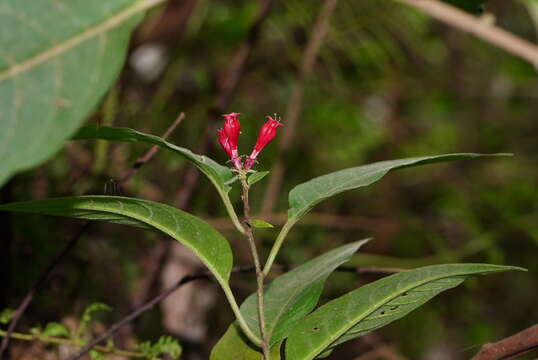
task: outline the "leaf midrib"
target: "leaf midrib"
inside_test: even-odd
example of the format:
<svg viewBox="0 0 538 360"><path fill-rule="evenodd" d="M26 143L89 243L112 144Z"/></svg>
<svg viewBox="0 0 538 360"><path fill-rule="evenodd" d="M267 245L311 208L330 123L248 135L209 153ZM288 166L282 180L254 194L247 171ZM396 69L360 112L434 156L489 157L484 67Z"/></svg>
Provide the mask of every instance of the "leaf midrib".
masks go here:
<svg viewBox="0 0 538 360"><path fill-rule="evenodd" d="M21 62L8 67L6 71L0 72L0 82L32 69L37 66L73 48L87 40L92 38L100 34L108 31L120 25L125 21L137 13L151 8L167 0L140 0L132 5L124 9L119 13L96 25L64 41L59 43L45 51L39 53Z"/></svg>
<svg viewBox="0 0 538 360"><path fill-rule="evenodd" d="M449 276L440 276L436 278L430 278L429 280L416 283L415 285L404 288L400 291L399 291L397 295L385 298L384 300L380 301L374 306L372 310L359 317L354 321L354 325L347 327L342 331L337 333L338 335L331 338L329 344L331 344L346 333L350 328L356 325L361 321L374 312L380 307L397 297L403 292L408 291L415 288L433 281L436 281L445 278L449 278L459 276L470 276L471 274L464 272L460 272ZM319 354L328 347L319 348L319 347L315 349L315 353L311 352L310 355L318 356ZM479 272L475 274L480 274Z"/></svg>

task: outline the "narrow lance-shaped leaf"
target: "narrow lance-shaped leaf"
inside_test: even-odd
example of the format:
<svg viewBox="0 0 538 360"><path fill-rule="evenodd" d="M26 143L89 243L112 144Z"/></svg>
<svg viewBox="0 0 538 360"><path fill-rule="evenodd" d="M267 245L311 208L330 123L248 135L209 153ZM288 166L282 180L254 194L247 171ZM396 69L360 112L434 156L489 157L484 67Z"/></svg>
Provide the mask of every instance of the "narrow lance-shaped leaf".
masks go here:
<svg viewBox="0 0 538 360"><path fill-rule="evenodd" d="M335 346L345 341L362 336L371 331L386 325L402 317L423 304L438 294L462 283L469 275L486 274L511 270L525 270L517 267L482 264L445 264L425 267L392 275L361 287L341 297L327 303L302 320L293 330L286 343L286 357L295 360L311 360Z"/></svg>
<svg viewBox="0 0 538 360"><path fill-rule="evenodd" d="M231 324L226 332L213 349L210 356L210 360L262 360L263 356L261 350L249 342L235 322ZM271 347L271 360L280 360L280 351L281 343L277 343Z"/></svg>
<svg viewBox="0 0 538 360"><path fill-rule="evenodd" d="M331 273L339 266L350 259L357 250L370 239L366 239L346 245L337 248L317 257L278 277L265 287L264 300L266 329L271 345L287 337L293 325L314 309L318 302L326 280ZM250 327L259 335L259 326L256 294L252 294L245 300L240 309Z"/></svg>
<svg viewBox="0 0 538 360"><path fill-rule="evenodd" d="M291 219L297 219L307 213L316 204L330 197L346 191L355 189L367 186L379 180L391 170L400 169L408 167L455 160L475 158L486 156L507 156L511 154L485 154L463 153L441 155L409 158L379 162L352 168L345 169L318 177L294 187L289 194L289 204L288 217Z"/></svg>
<svg viewBox="0 0 538 360"><path fill-rule="evenodd" d="M230 247L226 239L212 227L203 221L189 214L170 206L155 202L132 198L112 196L82 196L76 197L55 198L46 200L13 203L0 205L0 211L9 211L41 214L93 220L97 220L146 228L159 231L168 235L190 248L204 263L212 272L220 284L227 284L230 275L232 264L232 255Z"/></svg>
<svg viewBox="0 0 538 360"><path fill-rule="evenodd" d="M16 172L36 166L50 157L60 149L66 139L71 136L96 106L114 80L123 64L131 32L141 19L144 11L165 0L121 0L77 1L39 0L2 0L0 6L0 185Z"/></svg>
<svg viewBox="0 0 538 360"><path fill-rule="evenodd" d="M210 180L218 190L224 194L228 193L231 188L229 184L233 179L234 175L229 168L221 165L206 156L196 154L189 150L175 145L157 136L143 133L129 128L113 127L107 127L95 125L89 125L81 128L74 136L72 140L95 139L111 140L125 142L140 142L157 145L161 147L175 152L189 161L199 168Z"/></svg>

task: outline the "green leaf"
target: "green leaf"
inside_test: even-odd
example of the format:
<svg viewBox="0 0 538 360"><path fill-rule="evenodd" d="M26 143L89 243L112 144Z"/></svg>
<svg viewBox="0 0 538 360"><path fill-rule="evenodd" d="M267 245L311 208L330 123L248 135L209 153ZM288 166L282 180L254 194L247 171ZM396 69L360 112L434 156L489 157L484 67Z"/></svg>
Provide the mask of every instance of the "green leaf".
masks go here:
<svg viewBox="0 0 538 360"><path fill-rule="evenodd" d="M8 324L11 320L15 314L15 312L13 309L7 308L5 309L3 309L0 313L0 324Z"/></svg>
<svg viewBox="0 0 538 360"><path fill-rule="evenodd" d="M182 352L182 348L178 340L173 338L169 336L161 336L158 341L153 344L149 341L142 343L138 345L138 349L147 359L153 360L160 359L163 355L167 355L173 359L177 359L181 356Z"/></svg>
<svg viewBox="0 0 538 360"><path fill-rule="evenodd" d="M106 127L95 125L90 125L81 128L78 133L74 135L73 140L92 139L98 139L119 141L126 142L142 142L157 145L163 148L173 151L191 162L201 170L212 182L219 192L228 193L232 187L228 184L234 179L234 175L230 169L203 155L198 155L187 149L172 144L157 136L152 135L139 132L129 128L111 127Z"/></svg>
<svg viewBox="0 0 538 360"><path fill-rule="evenodd" d="M81 196L73 197L57 198L39 201L22 202L0 205L0 210L42 214L103 221L152 229L167 234L192 250L213 273L221 285L227 284L232 266L232 255L230 247L226 239L212 227L203 221L189 214L168 205L155 202L132 198L113 196Z"/></svg>
<svg viewBox="0 0 538 360"><path fill-rule="evenodd" d="M291 219L297 219L307 213L316 204L330 197L346 191L355 189L367 186L377 181L392 170L433 163L463 159L476 158L486 156L507 156L511 154L486 154L464 153L457 153L432 156L418 157L395 160L385 161L342 170L328 174L312 179L293 188L289 194L289 204L288 217Z"/></svg>
<svg viewBox="0 0 538 360"><path fill-rule="evenodd" d="M262 179L268 174L269 174L269 171L258 171L260 172L256 172L249 176L247 180L248 185L252 185L256 183Z"/></svg>
<svg viewBox="0 0 538 360"><path fill-rule="evenodd" d="M273 228L275 227L271 224L263 220L259 219L251 219L250 223L251 225L252 226L256 228Z"/></svg>
<svg viewBox="0 0 538 360"><path fill-rule="evenodd" d="M59 323L55 322L51 322L46 325L46 326L44 330L42 331L42 335L46 336L55 337L60 337L62 336L69 337L70 333L68 329L66 327Z"/></svg>
<svg viewBox="0 0 538 360"><path fill-rule="evenodd" d="M392 275L361 287L322 306L302 320L293 330L287 341L286 350L286 357L295 360L310 360L339 344L348 340L365 335L369 332L384 326L402 317L425 303L438 294L462 283L469 275L486 274L511 270L525 270L517 267L482 264L444 264L424 267Z"/></svg>
<svg viewBox="0 0 538 360"><path fill-rule="evenodd" d="M210 360L262 360L263 356L261 350L254 345L252 345L244 335L235 322L230 325L230 326L226 332L213 349L210 356ZM280 350L281 344L280 342L272 346L271 351L271 360L280 360Z"/></svg>
<svg viewBox="0 0 538 360"><path fill-rule="evenodd" d="M96 313L101 312L109 312L113 309L112 308L106 304L98 302L89 305L85 310L82 316L81 321L84 325L86 325L90 323L93 319Z"/></svg>
<svg viewBox="0 0 538 360"><path fill-rule="evenodd" d="M337 267L349 260L356 251L370 239L366 239L346 245L337 248L317 257L278 277L265 287L264 300L266 327L267 333L271 340L271 345L287 337L293 325L313 310L317 304L327 278ZM259 328L257 301L257 294L251 294L240 307L241 312L250 328L259 336Z"/></svg>
<svg viewBox="0 0 538 360"><path fill-rule="evenodd" d="M104 1L4 0L0 7L0 110L0 185L15 173L36 166L50 157L60 149L64 141L71 136L93 110L115 79L123 64L131 32L142 18L144 11L164 1L162 0L108 0Z"/></svg>
<svg viewBox="0 0 538 360"><path fill-rule="evenodd" d="M97 350L93 349L89 351L89 354L91 359L94 360L105 360L106 358L106 356L101 352Z"/></svg>

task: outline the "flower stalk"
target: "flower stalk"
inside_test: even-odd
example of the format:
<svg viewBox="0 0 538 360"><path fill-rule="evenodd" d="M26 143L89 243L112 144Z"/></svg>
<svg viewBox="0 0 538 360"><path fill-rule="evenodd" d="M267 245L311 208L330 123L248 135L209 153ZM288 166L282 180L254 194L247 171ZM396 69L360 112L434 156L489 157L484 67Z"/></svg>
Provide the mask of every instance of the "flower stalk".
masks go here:
<svg viewBox="0 0 538 360"><path fill-rule="evenodd" d="M255 268L257 283L257 300L260 331L262 338L261 346L264 360L270 360L270 353L269 340L267 336L265 324L264 299L264 282L265 276L262 269L251 225L251 220L249 198L249 191L250 187L247 183L245 173L241 173L239 178L242 186L242 196L244 212L245 234L249 243L252 256Z"/></svg>

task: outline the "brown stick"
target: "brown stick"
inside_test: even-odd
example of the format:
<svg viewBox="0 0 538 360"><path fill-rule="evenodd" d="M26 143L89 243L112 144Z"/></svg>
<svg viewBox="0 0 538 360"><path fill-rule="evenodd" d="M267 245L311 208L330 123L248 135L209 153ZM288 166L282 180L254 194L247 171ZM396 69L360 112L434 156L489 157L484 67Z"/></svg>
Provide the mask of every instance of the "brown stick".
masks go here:
<svg viewBox="0 0 538 360"><path fill-rule="evenodd" d="M2 340L2 343L0 347L0 360L9 344L11 334L13 333L18 322L26 310L33 299L37 291L46 283L56 266L61 263L70 251L77 243L80 237L89 225L89 221L86 221L78 230L74 236L69 241L59 254L53 260L27 293L15 311L14 315L9 324L6 335Z"/></svg>
<svg viewBox="0 0 538 360"><path fill-rule="evenodd" d="M131 167L126 173L119 181L121 185L125 184L138 172L141 167L152 159L160 148L158 145L154 145L135 161ZM173 132L185 118L185 113L181 112L174 122L170 125L162 136L162 138L166 140Z"/></svg>
<svg viewBox="0 0 538 360"><path fill-rule="evenodd" d="M505 30L492 24L487 23L455 7L438 0L398 0L402 3L423 11L429 15L443 22L461 30L472 34L483 40L504 50L522 59L527 61L538 68L538 46L524 39L520 38Z"/></svg>
<svg viewBox="0 0 538 360"><path fill-rule="evenodd" d="M513 359L527 353L538 349L538 324L534 325L513 335L494 343L485 344L481 349L471 360L506 360Z"/></svg>
<svg viewBox="0 0 538 360"><path fill-rule="evenodd" d="M279 144L279 153L278 160L272 168L262 206L262 213L265 214L272 212L277 201L285 171L284 159L286 154L290 149L302 108L306 82L311 74L320 49L329 27L330 18L336 7L338 0L325 0L324 4L320 11L312 30L312 35L307 45L300 68L299 78L287 107L284 118L285 126L284 131Z"/></svg>

